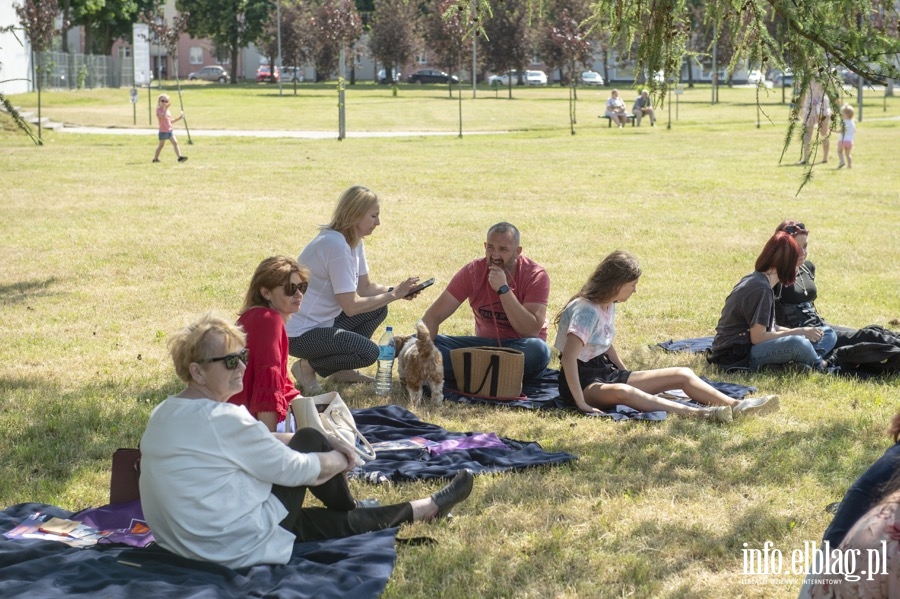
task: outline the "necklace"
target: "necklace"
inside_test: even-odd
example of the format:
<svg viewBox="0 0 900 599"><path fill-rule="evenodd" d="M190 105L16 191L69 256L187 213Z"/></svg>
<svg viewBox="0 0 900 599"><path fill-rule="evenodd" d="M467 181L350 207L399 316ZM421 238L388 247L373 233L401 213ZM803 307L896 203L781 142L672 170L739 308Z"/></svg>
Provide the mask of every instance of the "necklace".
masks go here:
<svg viewBox="0 0 900 599"><path fill-rule="evenodd" d="M796 280L796 283L799 284L803 291L803 296L808 296L808 291L803 281L804 274L811 274L809 270L804 266L806 265L801 265L799 271L799 275Z"/></svg>

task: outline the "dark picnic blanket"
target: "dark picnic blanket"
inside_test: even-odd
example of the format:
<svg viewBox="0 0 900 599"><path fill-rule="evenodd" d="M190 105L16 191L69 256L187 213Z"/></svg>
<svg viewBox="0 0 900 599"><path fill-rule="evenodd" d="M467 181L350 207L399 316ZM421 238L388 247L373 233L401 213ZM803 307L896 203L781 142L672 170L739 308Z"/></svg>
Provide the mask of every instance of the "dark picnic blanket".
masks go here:
<svg viewBox="0 0 900 599"><path fill-rule="evenodd" d="M444 399L461 403L511 407L536 410L551 409L559 409L568 410L574 413L581 413L575 408L567 405L559 395L558 386L559 370L546 369L539 377L526 381L523 385L523 399L511 401L500 401L463 395L455 391L455 380L445 381ZM619 404L616 409L600 414L585 414L583 416L609 418L616 421L627 420L661 421L666 419L666 411L641 412ZM756 388L732 383L713 381L705 377L700 378L730 397L741 399L757 389Z"/></svg>
<svg viewBox="0 0 900 599"><path fill-rule="evenodd" d="M708 337L691 338L680 340L671 340L664 342L657 343L655 347L658 347L669 352L677 352L704 353L711 350L714 337L709 335Z"/></svg>
<svg viewBox="0 0 900 599"><path fill-rule="evenodd" d="M395 540L397 528L342 539L296 544L288 565L264 565L235 570L222 566L179 557L155 545L142 549L109 545L78 549L56 541L40 540L10 540L0 535L0 598L78 598L131 599L138 597L185 599L212 599L258 597L276 597L280 599L361 598L377 598L383 593L396 561ZM73 513L58 507L37 503L24 503L0 511L0 533L9 531L35 511L65 518Z"/></svg>
<svg viewBox="0 0 900 599"><path fill-rule="evenodd" d="M431 455L425 448L379 452L375 460L353 470L350 476L373 482L445 479L450 478L461 469L470 469L475 473L496 472L567 463L578 458L572 454L564 452L545 452L537 442L516 440L500 437L505 447L472 447ZM361 433L372 443L421 437L430 441L441 442L473 436L474 432L450 432L437 425L422 421L413 413L397 405L387 405L353 411L354 418Z"/></svg>

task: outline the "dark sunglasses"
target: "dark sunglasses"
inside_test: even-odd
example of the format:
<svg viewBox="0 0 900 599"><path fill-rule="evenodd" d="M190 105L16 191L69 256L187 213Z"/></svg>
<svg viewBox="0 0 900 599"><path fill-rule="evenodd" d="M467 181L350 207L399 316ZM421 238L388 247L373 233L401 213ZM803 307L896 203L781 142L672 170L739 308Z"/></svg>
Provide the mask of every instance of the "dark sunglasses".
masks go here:
<svg viewBox="0 0 900 599"><path fill-rule="evenodd" d="M159 102L164 103L169 103L169 100L162 100Z"/></svg>
<svg viewBox="0 0 900 599"><path fill-rule="evenodd" d="M212 358L201 361L197 363L211 363L219 361L223 361L226 369L233 370L237 368L239 360L246 366L249 354L249 350L246 348L241 351L224 356Z"/></svg>
<svg viewBox="0 0 900 599"><path fill-rule="evenodd" d="M290 297L294 296L298 290L301 294L305 294L307 291L309 283L306 281L297 284L289 282L284 285L284 290L286 295Z"/></svg>
<svg viewBox="0 0 900 599"><path fill-rule="evenodd" d="M808 233L807 229L803 223L797 223L793 225L784 226L783 231L791 235L803 234Z"/></svg>

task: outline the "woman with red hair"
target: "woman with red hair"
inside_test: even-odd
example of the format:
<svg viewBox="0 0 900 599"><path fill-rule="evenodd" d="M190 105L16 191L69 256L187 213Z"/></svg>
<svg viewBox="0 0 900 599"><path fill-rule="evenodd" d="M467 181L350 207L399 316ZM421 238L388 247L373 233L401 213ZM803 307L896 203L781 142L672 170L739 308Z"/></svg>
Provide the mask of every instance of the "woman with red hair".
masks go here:
<svg viewBox="0 0 900 599"><path fill-rule="evenodd" d="M811 368L822 369L824 365L813 344L822 340L823 331L816 327L783 328L775 325L775 301L774 286L779 285L793 285L804 256L803 251L792 236L785 232L777 232L766 244L756 261L754 272L741 279L727 298L718 323L709 361L726 368L748 368L755 371L764 366L792 363Z"/></svg>

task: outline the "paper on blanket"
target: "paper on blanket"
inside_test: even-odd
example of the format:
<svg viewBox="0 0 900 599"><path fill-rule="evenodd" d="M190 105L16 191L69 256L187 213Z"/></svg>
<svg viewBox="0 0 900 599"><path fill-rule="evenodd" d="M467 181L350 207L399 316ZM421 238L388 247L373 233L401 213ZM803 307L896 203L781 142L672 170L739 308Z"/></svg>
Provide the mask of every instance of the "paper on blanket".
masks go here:
<svg viewBox="0 0 900 599"><path fill-rule="evenodd" d="M13 540L20 539L35 539L56 541L61 542L73 547L90 547L95 545L102 539L108 536L111 531L102 531L78 522L74 522L75 526L65 525L70 521L52 517L48 514L38 512L31 515L20 524L8 532L4 533L5 537Z"/></svg>
<svg viewBox="0 0 900 599"><path fill-rule="evenodd" d="M373 448L377 452L394 451L398 451L414 449L423 449L436 444L436 442L418 436L410 438L384 441L371 444Z"/></svg>

